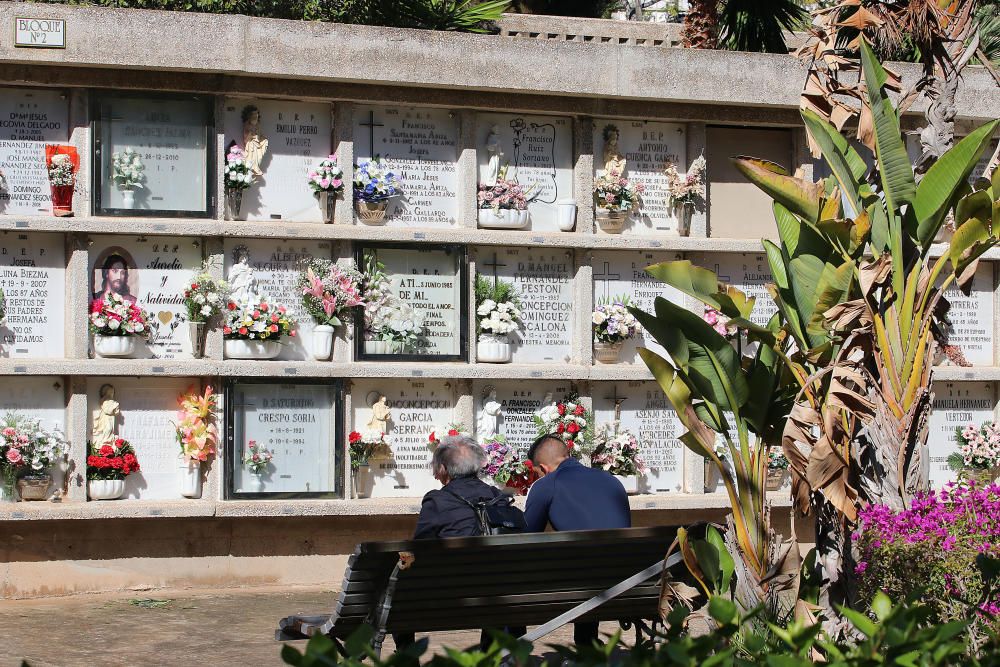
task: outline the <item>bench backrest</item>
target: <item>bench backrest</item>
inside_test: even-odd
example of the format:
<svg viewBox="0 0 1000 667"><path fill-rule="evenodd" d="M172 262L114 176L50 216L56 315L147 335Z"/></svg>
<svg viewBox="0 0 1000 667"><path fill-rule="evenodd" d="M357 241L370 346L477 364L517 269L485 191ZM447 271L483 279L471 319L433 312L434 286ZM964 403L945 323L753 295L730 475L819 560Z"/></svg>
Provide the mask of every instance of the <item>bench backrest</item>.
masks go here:
<svg viewBox="0 0 1000 667"><path fill-rule="evenodd" d="M663 559L676 536L676 526L614 530L524 534L398 542L361 543L350 558L335 610L336 623L332 634L343 638L369 619L402 550L415 554L415 564L400 573L387 622L388 632L451 630L541 624ZM650 619L656 617L660 583L655 578L610 601L582 618L586 620Z"/></svg>

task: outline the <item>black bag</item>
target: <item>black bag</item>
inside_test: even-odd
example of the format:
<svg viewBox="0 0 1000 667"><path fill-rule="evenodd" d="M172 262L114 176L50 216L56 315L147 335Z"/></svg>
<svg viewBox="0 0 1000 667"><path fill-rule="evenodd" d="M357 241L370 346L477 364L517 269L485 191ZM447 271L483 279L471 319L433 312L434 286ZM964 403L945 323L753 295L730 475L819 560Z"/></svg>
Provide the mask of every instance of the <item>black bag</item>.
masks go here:
<svg viewBox="0 0 1000 667"><path fill-rule="evenodd" d="M501 495L489 500L482 500L474 503L450 490L445 491L457 498L470 507L475 513L483 535L496 535L526 532L527 526L523 512L513 504L513 497Z"/></svg>

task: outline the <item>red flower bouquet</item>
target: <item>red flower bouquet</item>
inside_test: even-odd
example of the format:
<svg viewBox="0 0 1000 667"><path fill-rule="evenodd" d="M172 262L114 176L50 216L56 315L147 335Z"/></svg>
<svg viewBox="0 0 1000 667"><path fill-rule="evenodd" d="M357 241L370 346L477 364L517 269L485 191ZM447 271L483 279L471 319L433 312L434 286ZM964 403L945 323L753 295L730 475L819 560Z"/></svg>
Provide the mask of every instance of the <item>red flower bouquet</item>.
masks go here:
<svg viewBox="0 0 1000 667"><path fill-rule="evenodd" d="M98 445L90 443L88 447L87 468L88 480L122 480L130 474L141 469L133 447L129 442L119 437L117 437L105 443Z"/></svg>

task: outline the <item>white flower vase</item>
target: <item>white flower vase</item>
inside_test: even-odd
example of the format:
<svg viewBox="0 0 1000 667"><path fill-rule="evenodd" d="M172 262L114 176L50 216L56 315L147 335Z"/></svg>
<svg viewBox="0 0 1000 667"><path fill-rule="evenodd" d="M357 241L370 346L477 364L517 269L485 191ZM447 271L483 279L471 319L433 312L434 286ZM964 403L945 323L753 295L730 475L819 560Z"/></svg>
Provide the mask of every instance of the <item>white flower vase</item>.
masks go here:
<svg viewBox="0 0 1000 667"><path fill-rule="evenodd" d="M193 322L189 321L185 323L188 339L189 351L193 358L201 358L203 353L205 322Z"/></svg>
<svg viewBox="0 0 1000 667"><path fill-rule="evenodd" d="M225 191L224 198L224 216L225 220L230 221L240 220L242 203L243 189L230 189Z"/></svg>
<svg viewBox="0 0 1000 667"><path fill-rule="evenodd" d="M246 492L259 493L264 491L265 484L263 474L251 473L247 482Z"/></svg>
<svg viewBox="0 0 1000 667"><path fill-rule="evenodd" d="M133 336L107 336L99 334L95 334L94 339L94 350L97 355L101 357L111 358L120 357L129 357L134 354L136 345L136 338Z"/></svg>
<svg viewBox="0 0 1000 667"><path fill-rule="evenodd" d="M557 220L558 228L562 231L573 231L576 220L577 205L575 200L571 199L561 199L556 202L557 210Z"/></svg>
<svg viewBox="0 0 1000 667"><path fill-rule="evenodd" d="M112 500L120 498L123 494L125 489L125 480L88 480L88 494L91 500Z"/></svg>
<svg viewBox="0 0 1000 667"><path fill-rule="evenodd" d="M480 228L497 229L517 229L525 227L528 222L528 210L517 210L503 209L495 211L491 208L487 208L478 210L478 220Z"/></svg>
<svg viewBox="0 0 1000 667"><path fill-rule="evenodd" d="M639 491L639 481L637 475L629 475L625 476L621 475L613 475L622 484L625 490L628 495L636 495Z"/></svg>
<svg viewBox="0 0 1000 667"><path fill-rule="evenodd" d="M311 352L314 359L321 361L330 359L333 351L335 328L329 325L317 325L312 329L311 340Z"/></svg>
<svg viewBox="0 0 1000 667"><path fill-rule="evenodd" d="M130 210L135 208L135 194L134 190L127 189L121 191L122 197L122 208Z"/></svg>
<svg viewBox="0 0 1000 667"><path fill-rule="evenodd" d="M512 356L512 347L507 336L488 333L481 333L478 339L477 346L477 362L484 363L510 363Z"/></svg>
<svg viewBox="0 0 1000 667"><path fill-rule="evenodd" d="M195 459L189 460L182 458L179 465L180 494L184 497L189 498L200 498L202 494L201 462Z"/></svg>
<svg viewBox="0 0 1000 667"><path fill-rule="evenodd" d="M330 224L334 222L337 197L335 192L320 191L318 194L319 207L321 212L323 223Z"/></svg>
<svg viewBox="0 0 1000 667"><path fill-rule="evenodd" d="M374 473L370 464L361 464L357 470L352 472L352 498L370 498L374 487Z"/></svg>
<svg viewBox="0 0 1000 667"><path fill-rule="evenodd" d="M265 340L231 339L224 340L224 348L225 358L232 359L256 359L261 360L272 359L278 356L282 350L279 341Z"/></svg>
<svg viewBox="0 0 1000 667"><path fill-rule="evenodd" d="M386 353L386 342L381 340L368 340L364 342L364 350L366 354L381 355Z"/></svg>
<svg viewBox="0 0 1000 667"><path fill-rule="evenodd" d="M594 359L600 363L614 363L618 362L624 341L620 341L612 343L600 342L595 341L593 345Z"/></svg>

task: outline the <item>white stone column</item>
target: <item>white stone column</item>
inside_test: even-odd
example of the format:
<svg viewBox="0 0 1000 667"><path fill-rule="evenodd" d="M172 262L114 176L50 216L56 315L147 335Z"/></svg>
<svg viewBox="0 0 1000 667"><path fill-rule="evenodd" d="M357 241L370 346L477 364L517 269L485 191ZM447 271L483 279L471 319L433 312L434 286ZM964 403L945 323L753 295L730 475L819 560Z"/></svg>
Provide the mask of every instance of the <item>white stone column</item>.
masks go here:
<svg viewBox="0 0 1000 667"><path fill-rule="evenodd" d="M333 138L334 153L338 155L338 165L343 171L345 179L342 199L338 201L334 218L335 224L354 225L353 202L353 172L354 154L353 131L353 114L354 104L347 102L339 102L334 105Z"/></svg>
<svg viewBox="0 0 1000 667"><path fill-rule="evenodd" d="M574 197L577 203L577 219L575 231L579 233L594 234L593 192L594 174L593 118L581 117L574 120L573 126L574 134Z"/></svg>
<svg viewBox="0 0 1000 667"><path fill-rule="evenodd" d="M592 264L593 256L593 251L587 250L576 250L574 254L575 276L573 288L575 307L573 313L573 323L574 331L571 363L577 363L587 367L593 365L592 328L592 314L594 309L593 270Z"/></svg>
<svg viewBox="0 0 1000 667"><path fill-rule="evenodd" d="M208 272L214 278L220 280L224 279L225 253L223 239L218 237L203 238L203 256L207 260ZM218 323L206 331L203 355L205 359L223 360L223 345L222 322ZM228 312L224 310L222 317L223 322Z"/></svg>
<svg viewBox="0 0 1000 667"><path fill-rule="evenodd" d="M66 436L70 444L67 456L69 463L65 483L65 499L71 502L83 502L87 499L86 480L87 442L90 438L88 426L87 380L86 376L74 376L69 378L63 378L67 398L66 407Z"/></svg>
<svg viewBox="0 0 1000 667"><path fill-rule="evenodd" d="M69 142L77 149L79 164L74 190L72 209L77 217L89 217L92 213L92 204L93 200L91 188L93 171L91 146L93 145L89 119L89 110L90 98L88 90L77 88L68 93L69 101Z"/></svg>
<svg viewBox="0 0 1000 667"><path fill-rule="evenodd" d="M224 178L227 150L227 142L224 125L225 121L225 96L220 95L215 98L213 114L215 139L216 137L215 155L216 167L215 174L210 174L208 178L215 178L215 209L214 220L224 220L225 198Z"/></svg>
<svg viewBox="0 0 1000 667"><path fill-rule="evenodd" d="M457 170L458 227L477 228L478 159L476 141L476 112L472 110L464 110L459 113L458 123L459 127L459 138Z"/></svg>

